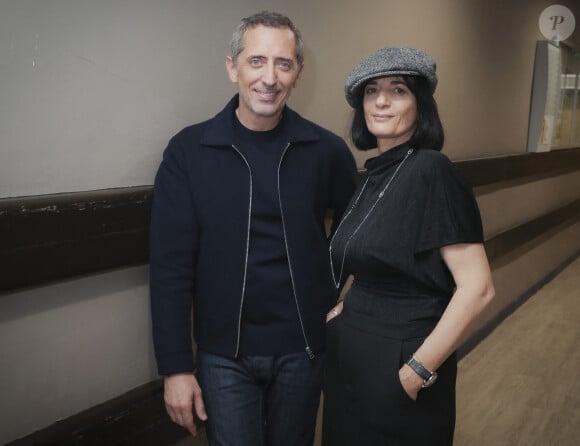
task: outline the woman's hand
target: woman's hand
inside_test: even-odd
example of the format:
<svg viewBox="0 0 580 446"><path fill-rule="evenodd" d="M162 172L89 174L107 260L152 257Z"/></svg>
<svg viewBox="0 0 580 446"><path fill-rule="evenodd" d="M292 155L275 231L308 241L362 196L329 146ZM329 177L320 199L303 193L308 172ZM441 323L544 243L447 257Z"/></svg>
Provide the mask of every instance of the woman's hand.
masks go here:
<svg viewBox="0 0 580 446"><path fill-rule="evenodd" d="M412 400L416 400L418 396L418 392L421 390L424 380L416 373L406 364L404 364L399 371L399 377L401 384L403 388L407 394Z"/></svg>
<svg viewBox="0 0 580 446"><path fill-rule="evenodd" d="M343 301L341 301L329 311L326 316L326 321L327 323L331 320L336 317L342 312L343 308Z"/></svg>

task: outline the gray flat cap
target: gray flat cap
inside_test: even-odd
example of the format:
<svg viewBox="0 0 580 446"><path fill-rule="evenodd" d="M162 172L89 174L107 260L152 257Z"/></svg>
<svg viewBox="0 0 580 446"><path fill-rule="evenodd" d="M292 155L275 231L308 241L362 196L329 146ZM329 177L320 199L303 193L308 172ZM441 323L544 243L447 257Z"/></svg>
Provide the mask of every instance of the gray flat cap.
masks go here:
<svg viewBox="0 0 580 446"><path fill-rule="evenodd" d="M424 52L418 49L405 47L386 47L379 50L364 60L357 66L352 71L346 79L345 86L345 93L348 103L355 108L355 100L359 88L367 81L374 78L393 75L409 75L424 76L431 87L431 91L434 92L437 84L436 69L436 65L433 59Z"/></svg>

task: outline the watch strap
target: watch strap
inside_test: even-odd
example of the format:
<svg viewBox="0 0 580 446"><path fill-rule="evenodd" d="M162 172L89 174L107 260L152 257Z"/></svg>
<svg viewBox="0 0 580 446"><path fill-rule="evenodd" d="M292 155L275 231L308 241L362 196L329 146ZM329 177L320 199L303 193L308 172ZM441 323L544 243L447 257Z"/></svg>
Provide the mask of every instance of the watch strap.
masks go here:
<svg viewBox="0 0 580 446"><path fill-rule="evenodd" d="M421 362L417 361L416 359L411 356L407 362L410 368L421 377L424 381L422 387L429 387L434 383L438 376L436 372L432 372L426 369Z"/></svg>
<svg viewBox="0 0 580 446"><path fill-rule="evenodd" d="M408 360L407 363L413 371L423 378L425 380L431 379L432 373L424 367L421 363L411 356Z"/></svg>

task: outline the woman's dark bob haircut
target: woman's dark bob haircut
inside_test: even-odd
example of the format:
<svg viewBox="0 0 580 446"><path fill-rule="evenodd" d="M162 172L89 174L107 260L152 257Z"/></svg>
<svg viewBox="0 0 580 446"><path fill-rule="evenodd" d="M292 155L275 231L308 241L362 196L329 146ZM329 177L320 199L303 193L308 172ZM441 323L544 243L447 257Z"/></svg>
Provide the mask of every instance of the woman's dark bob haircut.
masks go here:
<svg viewBox="0 0 580 446"><path fill-rule="evenodd" d="M398 75L408 87L416 98L417 112L417 117L416 128L409 142L412 148L416 148L431 149L439 151L442 149L444 142L444 133L438 111L436 102L431 92L431 89L426 78L422 76L404 75ZM359 91L354 109L354 114L351 129L351 138L354 145L361 150L375 149L378 145L377 138L369 132L365 119L363 105L363 100L365 85Z"/></svg>

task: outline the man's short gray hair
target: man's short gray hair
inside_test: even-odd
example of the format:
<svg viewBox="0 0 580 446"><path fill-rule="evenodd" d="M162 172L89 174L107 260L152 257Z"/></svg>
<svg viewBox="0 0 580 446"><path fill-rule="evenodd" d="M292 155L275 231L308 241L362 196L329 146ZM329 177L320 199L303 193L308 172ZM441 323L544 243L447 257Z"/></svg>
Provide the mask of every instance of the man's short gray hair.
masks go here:
<svg viewBox="0 0 580 446"><path fill-rule="evenodd" d="M300 31L295 26L289 18L279 13L267 11L263 11L244 18L234 31L230 45L230 54L234 63L238 56L243 50L243 38L246 31L260 25L275 28L289 28L293 33L295 38L296 54L296 58L299 66L303 65L304 56L303 43Z"/></svg>

